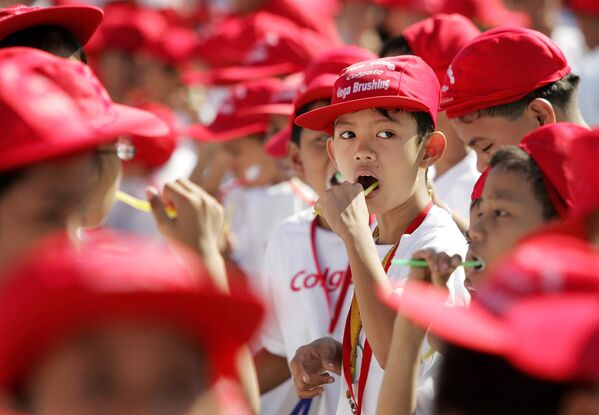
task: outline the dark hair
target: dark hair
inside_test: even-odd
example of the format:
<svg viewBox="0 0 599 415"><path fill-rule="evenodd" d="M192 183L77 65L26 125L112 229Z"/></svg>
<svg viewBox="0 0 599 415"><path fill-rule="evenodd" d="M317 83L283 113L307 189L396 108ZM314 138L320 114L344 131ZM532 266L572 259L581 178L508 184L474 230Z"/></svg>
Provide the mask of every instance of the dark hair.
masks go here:
<svg viewBox="0 0 599 415"><path fill-rule="evenodd" d="M420 139L420 142L424 141L429 135L435 131L435 126L433 121L431 117L428 113L424 112L412 112L404 111L400 109L396 109L376 108L375 110L380 114L389 119L392 119L389 114L403 112L410 115L417 123L417 133Z"/></svg>
<svg viewBox="0 0 599 415"><path fill-rule="evenodd" d="M384 57L406 55L414 55L414 53L403 35L392 37L386 40L383 45L379 53L379 57Z"/></svg>
<svg viewBox="0 0 599 415"><path fill-rule="evenodd" d="M542 174L536 162L521 148L514 146L508 146L497 151L491 159L490 164L491 168L499 167L512 172L516 172L525 176L532 186L535 197L541 204L543 208L543 216L546 221L557 216L557 211L550 198L544 182Z"/></svg>
<svg viewBox="0 0 599 415"><path fill-rule="evenodd" d="M512 120L518 119L524 112L527 107L534 99L541 98L546 100L570 116L575 109L577 92L580 81L580 77L571 73L557 81L539 88L531 92L521 99L511 103L494 106L478 110L459 118L460 121L467 123L482 117L503 117Z"/></svg>
<svg viewBox="0 0 599 415"><path fill-rule="evenodd" d="M501 357L466 349L453 345L445 345L443 353L443 362L437 385L434 414L457 413L468 415L553 415L558 413L564 396L578 385L548 381L532 377L518 370Z"/></svg>
<svg viewBox="0 0 599 415"><path fill-rule="evenodd" d="M64 58L74 58L84 63L87 63L87 56L82 47L73 34L64 28L57 26L36 26L12 33L0 41L0 48L15 47L29 47L39 49Z"/></svg>
<svg viewBox="0 0 599 415"><path fill-rule="evenodd" d="M294 123L292 127L291 136L291 142L295 143L299 148L300 144L301 133L303 128ZM298 109L295 113L295 117L298 117L312 110L315 103L322 101L326 101L326 99L321 99L323 100L318 100L310 102L304 105Z"/></svg>
<svg viewBox="0 0 599 415"><path fill-rule="evenodd" d="M22 169L16 169L18 170L13 170L6 172L0 172L0 197L5 193L24 176L26 170Z"/></svg>

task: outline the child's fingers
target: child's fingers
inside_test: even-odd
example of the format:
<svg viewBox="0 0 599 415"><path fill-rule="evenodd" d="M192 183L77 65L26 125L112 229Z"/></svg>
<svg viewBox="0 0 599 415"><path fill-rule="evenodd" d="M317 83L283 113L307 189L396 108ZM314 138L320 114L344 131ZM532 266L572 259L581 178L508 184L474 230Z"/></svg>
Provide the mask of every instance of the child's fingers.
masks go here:
<svg viewBox="0 0 599 415"><path fill-rule="evenodd" d="M153 216L157 222L161 226L170 222L171 220L166 213L165 207L160 197L158 190L154 187L148 187L146 190L146 197L150 204Z"/></svg>

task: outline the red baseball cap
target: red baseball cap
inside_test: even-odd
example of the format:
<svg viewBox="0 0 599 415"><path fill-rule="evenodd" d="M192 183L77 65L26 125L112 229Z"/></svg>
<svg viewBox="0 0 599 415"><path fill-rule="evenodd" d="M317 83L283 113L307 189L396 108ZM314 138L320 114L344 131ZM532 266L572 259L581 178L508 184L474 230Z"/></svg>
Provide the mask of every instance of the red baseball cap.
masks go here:
<svg viewBox="0 0 599 415"><path fill-rule="evenodd" d="M585 181L591 177L581 177L577 172L585 168L580 165L588 165L590 155L584 155L580 158L574 159L572 152L582 143L578 138L589 130L579 125L568 123L558 123L544 126L535 130L524 137L519 146L534 160L542 174L545 186L552 203L562 219L570 215L576 203L573 186L581 180ZM596 160L592 160L591 165L595 166Z"/></svg>
<svg viewBox="0 0 599 415"><path fill-rule="evenodd" d="M146 111L114 103L104 88L88 67L80 63L60 58L37 49L25 48L8 48L0 50L0 117L5 130L4 139L0 141L0 171L6 170L92 148L123 136L135 135L152 137L168 134L168 128L161 120Z"/></svg>
<svg viewBox="0 0 599 415"><path fill-rule="evenodd" d="M562 235L541 235L524 241L489 273L487 282L469 308L446 306L447 292L423 283L408 283L401 297L393 295L389 302L403 315L449 342L467 348L501 356L523 371L537 377L557 381L598 381L599 374L599 253L586 241Z"/></svg>
<svg viewBox="0 0 599 415"><path fill-rule="evenodd" d="M141 165L149 169L156 169L167 163L176 149L178 142L178 130L176 126L175 116L173 112L170 108L158 103L152 102L136 106L137 107L153 114L164 122L169 127L169 133L163 136L157 137L146 137L134 136L130 137L132 143L135 147L135 156L132 160L123 162L127 165L130 164Z"/></svg>
<svg viewBox="0 0 599 415"><path fill-rule="evenodd" d="M0 330L3 340L0 346L0 384L10 391L33 368L48 350L59 342L97 325L124 321L156 323L179 331L207 353L216 375L221 371L231 367L235 351L248 340L255 331L263 314L261 305L247 294L226 294L216 288L207 272L192 253L182 248L175 249L163 243L129 235L100 232L76 247L66 235L52 236L4 273L0 287L0 306L4 311L0 317Z"/></svg>
<svg viewBox="0 0 599 415"><path fill-rule="evenodd" d="M345 69L338 77L335 82L331 105L311 111L296 118L296 122L299 126L313 130L332 132L334 122L339 116L364 109L380 107L387 108L398 108L408 111L416 112L420 111L428 113L435 123L439 101L439 83L433 70L420 57L407 55L403 56L375 59L354 64Z"/></svg>
<svg viewBox="0 0 599 415"><path fill-rule="evenodd" d="M125 3L112 3L106 6L104 20L91 40L86 50L91 54L100 53L107 49L114 49L123 50L129 52L136 52L149 45L158 44L163 34L169 25L165 16L158 11L147 7L141 7L133 4Z"/></svg>
<svg viewBox="0 0 599 415"><path fill-rule="evenodd" d="M387 8L399 8L432 15L439 13L443 10L443 7L446 0L374 0L374 3Z"/></svg>
<svg viewBox="0 0 599 415"><path fill-rule="evenodd" d="M246 53L240 66L220 68L209 71L204 77L212 84L228 84L276 76L281 76L303 71L309 64L323 52L331 48L332 44L330 40L314 32L289 25L286 30L268 32L256 40Z"/></svg>
<svg viewBox="0 0 599 415"><path fill-rule="evenodd" d="M531 23L530 17L525 13L515 11L511 10L505 6L502 0L446 0L442 12L447 13L458 13L468 18L477 23L487 27L514 26L528 27Z"/></svg>
<svg viewBox="0 0 599 415"><path fill-rule="evenodd" d="M467 18L459 14L438 14L434 16L414 24L404 30L403 35L410 48L416 56L420 57L434 70L440 83L443 82L449 65L460 49L471 41L481 33L479 29Z"/></svg>
<svg viewBox="0 0 599 415"><path fill-rule="evenodd" d="M593 212L599 210L599 193L597 190L597 183L599 183L599 171L597 168L597 160L599 160L599 128L591 131L586 131L578 136L571 150L571 157L573 168L573 180L571 184L574 203L571 213L572 216L584 216Z"/></svg>
<svg viewBox="0 0 599 415"><path fill-rule="evenodd" d="M563 53L551 39L542 33L530 29L520 28L499 28L485 32L461 49L451 63L441 89L441 109L446 111L449 118L460 117L481 109L517 101L536 89L564 78L571 70Z"/></svg>
<svg viewBox="0 0 599 415"><path fill-rule="evenodd" d="M267 154L271 156L276 158L280 158L287 157L288 153L287 149L287 145L290 141L292 132L291 128L288 126L278 132L268 139L265 144L265 150Z"/></svg>
<svg viewBox="0 0 599 415"><path fill-rule="evenodd" d="M77 6L32 7L20 4L0 9L0 40L16 32L26 29L38 26L56 26L61 27L73 34L73 35L81 45L85 45L91 37L100 24L103 18L103 11L97 7L81 5Z"/></svg>
<svg viewBox="0 0 599 415"><path fill-rule="evenodd" d="M266 132L268 125L268 115L263 113L243 115L246 110L251 112L251 108L270 104L270 98L280 87L283 81L276 78L267 78L261 80L246 82L234 86L228 96L220 107L214 121L208 125L193 125L187 129L186 134L199 141L219 142L232 140L255 134L262 134Z"/></svg>
<svg viewBox="0 0 599 415"><path fill-rule="evenodd" d="M599 3L594 0L568 0L568 6L573 12L577 13L595 15L599 15Z"/></svg>
<svg viewBox="0 0 599 415"><path fill-rule="evenodd" d="M471 196L472 201L483 198L482 197L482 196L484 188L490 169L488 167L479 177L474 186L473 189Z"/></svg>
<svg viewBox="0 0 599 415"><path fill-rule="evenodd" d="M289 116L293 111L293 102L297 95L299 89L303 82L303 73L296 73L286 77L282 82L278 84L277 89L272 92L270 96L270 100L267 104L248 107L240 110L238 115L280 115Z"/></svg>
<svg viewBox="0 0 599 415"><path fill-rule="evenodd" d="M267 141L265 145L266 152L273 157L287 157L287 144L290 140L292 128L295 122L295 118L298 110L305 105L315 101L325 99L329 100L333 92L334 84L340 72L348 66L361 61L368 60L377 58L375 54L365 49L355 46L350 45L332 49L325 53L307 67L303 74L303 81L299 88L298 94L293 103L293 109L291 114L289 127L276 134Z"/></svg>

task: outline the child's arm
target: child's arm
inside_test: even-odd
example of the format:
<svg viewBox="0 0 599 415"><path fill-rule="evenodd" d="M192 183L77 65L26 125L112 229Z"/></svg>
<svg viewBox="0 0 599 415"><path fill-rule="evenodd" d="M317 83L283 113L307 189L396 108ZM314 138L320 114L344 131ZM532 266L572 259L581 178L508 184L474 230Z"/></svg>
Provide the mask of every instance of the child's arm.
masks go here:
<svg viewBox="0 0 599 415"><path fill-rule="evenodd" d="M188 180L180 179L175 182L169 183L165 186L161 195L154 189L148 190L148 197L160 231L167 237L187 245L201 256L207 270L213 278L215 285L224 292L229 292L227 276L224 260L218 248L218 241L223 228L224 218L223 208L214 198L198 186ZM236 364L238 376L248 403L253 413L259 413L259 392L257 376L250 350L246 347L239 352ZM177 212L177 218L171 220L166 214L164 205L172 205Z"/></svg>
<svg viewBox="0 0 599 415"><path fill-rule="evenodd" d="M256 368L260 392L262 394L263 394L275 388L290 378L291 375L288 363L285 357L279 356L271 353L264 348L254 355L254 361Z"/></svg>
<svg viewBox="0 0 599 415"><path fill-rule="evenodd" d="M377 415L412 415L416 409L417 402L416 389L420 352L426 334L426 330L414 324L400 314L398 314L394 324L393 335L377 408ZM420 281L429 282L441 288L445 288L450 275L461 262L461 258L457 255L450 257L444 253L436 253L431 250L423 250L415 253L412 259L425 259L429 264L429 268L413 268L407 281ZM405 291L410 290L408 284Z"/></svg>
<svg viewBox="0 0 599 415"><path fill-rule="evenodd" d="M385 367L393 330L396 313L389 309L381 299L381 295L391 295L392 288L378 254L368 223L369 215L362 186L356 183L353 184L346 182L329 190L319 199L318 204L325 219L331 227L344 242L348 255L355 292L359 306L362 320L372 351L380 366Z"/></svg>

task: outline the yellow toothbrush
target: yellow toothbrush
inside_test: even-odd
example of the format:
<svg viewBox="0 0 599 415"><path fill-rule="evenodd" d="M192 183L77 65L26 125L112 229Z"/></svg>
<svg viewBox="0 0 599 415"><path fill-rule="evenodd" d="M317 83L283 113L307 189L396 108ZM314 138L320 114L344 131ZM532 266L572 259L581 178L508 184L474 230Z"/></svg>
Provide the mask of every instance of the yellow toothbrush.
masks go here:
<svg viewBox="0 0 599 415"><path fill-rule="evenodd" d="M152 211L150 203L148 201L137 198L121 191L117 191L116 196L117 200L131 207L140 211L151 213ZM176 210L168 206L165 210L170 219L178 217Z"/></svg>

